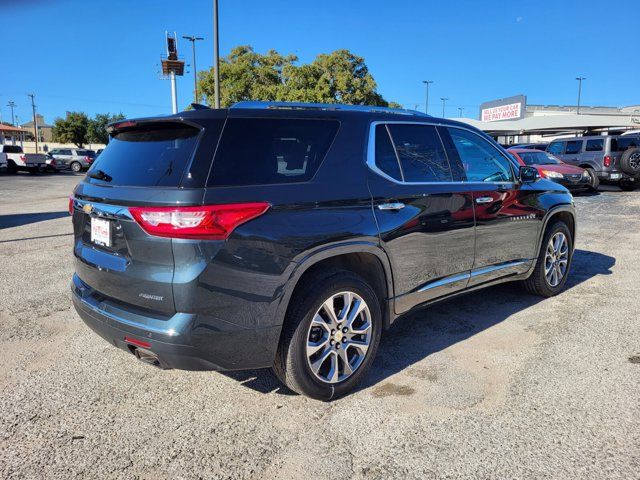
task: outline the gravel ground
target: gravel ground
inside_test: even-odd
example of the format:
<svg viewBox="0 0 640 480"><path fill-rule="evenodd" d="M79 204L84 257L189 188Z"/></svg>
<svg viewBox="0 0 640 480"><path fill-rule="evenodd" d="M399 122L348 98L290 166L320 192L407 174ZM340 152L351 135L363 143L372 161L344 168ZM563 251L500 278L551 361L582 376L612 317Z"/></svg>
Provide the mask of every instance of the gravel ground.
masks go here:
<svg viewBox="0 0 640 480"><path fill-rule="evenodd" d="M68 286L72 273L70 220L66 214L68 195L80 177L67 174L31 177L24 175L0 177L0 478L315 478L640 478L640 295L638 246L640 242L640 192L623 193L612 187L599 195L576 197L580 236L567 291L552 299L540 300L512 285L500 286L416 312L395 325L383 338L378 359L360 390L329 405L291 394L267 371L232 373L163 371L149 367L90 333L71 307Z"/></svg>

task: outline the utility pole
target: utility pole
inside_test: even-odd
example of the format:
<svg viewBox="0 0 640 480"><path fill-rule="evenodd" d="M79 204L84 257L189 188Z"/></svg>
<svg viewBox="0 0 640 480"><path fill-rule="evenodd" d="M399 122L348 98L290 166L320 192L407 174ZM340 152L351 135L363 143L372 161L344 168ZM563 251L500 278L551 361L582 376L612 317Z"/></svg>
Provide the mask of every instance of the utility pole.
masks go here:
<svg viewBox="0 0 640 480"><path fill-rule="evenodd" d="M34 99L34 94L28 94L27 96L31 98L32 109L33 115L34 130L35 136L35 148L37 154L38 152L38 127L36 113Z"/></svg>
<svg viewBox="0 0 640 480"><path fill-rule="evenodd" d="M429 91L429 85L433 83L434 83L434 81L428 80L423 80L422 83L425 84L426 88L426 94L425 109L425 113L428 114Z"/></svg>
<svg viewBox="0 0 640 480"><path fill-rule="evenodd" d="M458 107L459 113L459 118L462 118L462 113L464 109L464 107Z"/></svg>
<svg viewBox="0 0 640 480"><path fill-rule="evenodd" d="M587 79L585 78L587 77L576 77L576 81L577 79L579 83L578 91L577 110L577 115L581 114L580 113L581 92L582 81Z"/></svg>
<svg viewBox="0 0 640 480"><path fill-rule="evenodd" d="M195 103L198 103L198 95L197 78L196 57L196 53L195 42L199 40L203 40L203 37L189 36L182 36L183 39L186 39L192 43L193 64L194 82L194 93Z"/></svg>
<svg viewBox="0 0 640 480"><path fill-rule="evenodd" d="M14 108L16 105L14 101L9 101L7 105L8 106L10 107L11 111L12 125L15 126L14 109Z"/></svg>
<svg viewBox="0 0 640 480"><path fill-rule="evenodd" d="M219 39L218 16L218 0L214 0L213 5L214 10L213 14L214 44L214 73L215 101L214 105L216 109L220 109L220 86L219 63Z"/></svg>
<svg viewBox="0 0 640 480"><path fill-rule="evenodd" d="M448 99L449 101L449 98L442 98L441 96L442 106L442 118L446 117L445 116L445 104Z"/></svg>

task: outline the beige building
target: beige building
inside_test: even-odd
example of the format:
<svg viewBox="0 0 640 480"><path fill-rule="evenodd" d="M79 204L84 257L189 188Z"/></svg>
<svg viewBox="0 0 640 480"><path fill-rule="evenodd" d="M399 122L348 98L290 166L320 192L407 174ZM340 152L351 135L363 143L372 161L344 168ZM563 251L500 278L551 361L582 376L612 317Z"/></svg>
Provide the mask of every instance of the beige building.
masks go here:
<svg viewBox="0 0 640 480"><path fill-rule="evenodd" d="M44 118L41 114L36 114L37 124L38 124L39 140L41 142L53 142L53 126L46 123ZM20 126L29 132L29 139L35 139L34 123L32 120L28 122L24 123Z"/></svg>

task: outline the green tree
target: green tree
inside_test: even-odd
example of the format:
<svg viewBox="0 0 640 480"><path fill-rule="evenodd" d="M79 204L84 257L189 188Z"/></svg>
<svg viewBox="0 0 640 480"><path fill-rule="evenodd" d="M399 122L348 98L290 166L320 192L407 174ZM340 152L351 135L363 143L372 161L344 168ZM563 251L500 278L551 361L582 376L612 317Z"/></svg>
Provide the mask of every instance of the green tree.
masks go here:
<svg viewBox="0 0 640 480"><path fill-rule="evenodd" d="M125 117L122 113L116 114L104 113L106 114L96 114L94 118L89 120L87 134L87 138L88 142L93 143L108 144L109 137L106 129L107 125L113 122L124 119Z"/></svg>
<svg viewBox="0 0 640 480"><path fill-rule="evenodd" d="M66 118L57 118L54 123L53 130L53 137L54 141L62 143L72 143L81 148L87 143L87 135L89 123L89 118L84 112L67 112Z"/></svg>
<svg viewBox="0 0 640 480"><path fill-rule="evenodd" d="M221 106L227 107L238 101L247 100L269 100L332 103L359 104L385 106L390 105L377 91L377 85L366 65L364 59L344 49L328 54L321 54L311 63L298 65L298 58L294 55L283 55L272 49L264 55L255 52L251 46L240 46L234 48L228 56L220 60ZM204 94L209 105L213 105L214 91L214 74L212 70L199 72L199 88Z"/></svg>

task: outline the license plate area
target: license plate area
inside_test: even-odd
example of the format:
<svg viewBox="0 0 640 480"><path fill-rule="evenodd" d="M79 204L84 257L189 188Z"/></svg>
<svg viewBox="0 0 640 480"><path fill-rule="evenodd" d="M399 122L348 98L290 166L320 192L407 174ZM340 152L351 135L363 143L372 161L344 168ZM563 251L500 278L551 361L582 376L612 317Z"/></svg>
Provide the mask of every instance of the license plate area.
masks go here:
<svg viewBox="0 0 640 480"><path fill-rule="evenodd" d="M91 217L90 221L91 223L91 242L97 245L107 247L111 247L111 222L107 220L101 218Z"/></svg>
<svg viewBox="0 0 640 480"><path fill-rule="evenodd" d="M618 180L621 179L622 175L619 173L613 173L610 175L610 179L614 180Z"/></svg>

